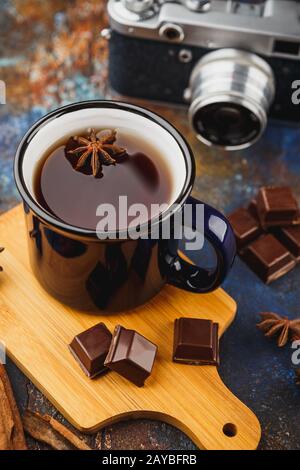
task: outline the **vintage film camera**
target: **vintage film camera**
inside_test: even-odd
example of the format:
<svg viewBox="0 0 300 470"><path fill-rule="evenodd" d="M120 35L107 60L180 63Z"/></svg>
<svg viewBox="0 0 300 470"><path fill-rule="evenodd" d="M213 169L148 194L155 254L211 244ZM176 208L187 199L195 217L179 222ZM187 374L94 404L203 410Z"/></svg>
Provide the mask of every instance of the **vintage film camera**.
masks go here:
<svg viewBox="0 0 300 470"><path fill-rule="evenodd" d="M109 74L112 87L123 95L175 103L189 103L189 119L200 140L209 145L216 145L231 150L246 148L256 141L265 129L268 117L291 122L300 122L300 106L296 106L292 99L292 87L300 78L300 4L298 0L241 0L108 0L108 12L111 26L110 34L106 31L110 44L110 59Z"/></svg>

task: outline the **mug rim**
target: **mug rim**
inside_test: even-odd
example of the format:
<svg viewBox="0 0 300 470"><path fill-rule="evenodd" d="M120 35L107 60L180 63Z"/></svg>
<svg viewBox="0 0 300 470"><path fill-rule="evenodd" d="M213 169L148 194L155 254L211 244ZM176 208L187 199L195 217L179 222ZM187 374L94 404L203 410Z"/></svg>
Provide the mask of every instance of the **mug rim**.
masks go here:
<svg viewBox="0 0 300 470"><path fill-rule="evenodd" d="M65 114L89 108L117 109L140 115L165 129L171 136L175 140L181 151L184 159L186 170L185 181L175 201L161 214L140 225L140 232L149 231L149 223L152 227L162 223L178 211L192 191L195 175L195 161L191 148L181 133L167 120L156 113L146 108L129 103L115 100L87 100L66 105L49 112L33 124L23 137L17 149L14 160L14 176L16 185L22 199L35 214L44 222L62 231L73 235L99 239L99 231L84 228L69 224L51 214L36 202L27 187L24 180L22 167L24 155L29 144L32 139L39 131L44 126L49 122ZM123 230L115 229L116 239L120 238L124 239L128 238L128 230Z"/></svg>

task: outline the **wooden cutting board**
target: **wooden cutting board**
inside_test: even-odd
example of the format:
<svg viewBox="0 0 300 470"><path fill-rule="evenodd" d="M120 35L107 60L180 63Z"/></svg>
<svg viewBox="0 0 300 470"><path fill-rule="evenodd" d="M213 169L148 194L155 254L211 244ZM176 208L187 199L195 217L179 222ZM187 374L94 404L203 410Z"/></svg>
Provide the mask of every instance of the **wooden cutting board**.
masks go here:
<svg viewBox="0 0 300 470"><path fill-rule="evenodd" d="M0 340L5 342L9 356L72 424L83 432L91 432L122 419L145 417L162 420L176 426L187 434L202 449L256 449L260 439L260 425L255 415L226 388L214 366L192 366L172 363L173 325L175 317L184 316L207 318L219 323L220 335L227 329L235 317L236 307L235 301L221 289L213 293L202 295L193 294L168 286L153 300L139 309L117 314L89 314L73 310L50 297L41 287L31 272L29 265L22 208L18 206L0 217L0 245L7 249L1 254L1 261L4 271L0 276ZM88 379L70 354L67 346L76 334L103 320L111 331L117 323L125 327L135 329L158 345L158 356L151 376L143 387L139 388L127 381L116 373L112 372L93 380Z"/></svg>

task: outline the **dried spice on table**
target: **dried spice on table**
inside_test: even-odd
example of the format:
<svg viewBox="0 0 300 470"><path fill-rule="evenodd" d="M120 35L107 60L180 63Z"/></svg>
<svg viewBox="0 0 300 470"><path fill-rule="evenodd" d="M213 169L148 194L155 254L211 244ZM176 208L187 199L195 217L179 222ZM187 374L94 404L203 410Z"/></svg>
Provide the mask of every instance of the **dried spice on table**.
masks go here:
<svg viewBox="0 0 300 470"><path fill-rule="evenodd" d="M62 424L50 416L47 415L43 416L30 410L26 410L23 416L23 425L26 432L32 437L37 440L47 444L56 450L91 450L91 448L81 439Z"/></svg>
<svg viewBox="0 0 300 470"><path fill-rule="evenodd" d="M0 366L0 450L26 450L27 448L23 430L22 422L19 413L8 377L6 373L5 368L1 363Z"/></svg>
<svg viewBox="0 0 300 470"><path fill-rule="evenodd" d="M264 312L260 314L262 320L256 326L264 333L266 337L278 336L278 340L277 343L279 347L285 346L289 340L293 340L300 336L300 318L295 319L291 320L286 317L283 317L275 313L271 312Z"/></svg>

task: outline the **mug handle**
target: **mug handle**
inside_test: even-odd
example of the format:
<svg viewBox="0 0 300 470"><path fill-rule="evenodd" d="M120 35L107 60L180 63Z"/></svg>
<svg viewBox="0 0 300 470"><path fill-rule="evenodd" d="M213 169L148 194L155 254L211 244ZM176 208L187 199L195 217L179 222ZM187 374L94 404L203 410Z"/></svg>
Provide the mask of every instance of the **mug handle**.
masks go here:
<svg viewBox="0 0 300 470"><path fill-rule="evenodd" d="M192 205L192 228L196 231L196 211L195 209L197 204L204 204L204 237L210 242L216 253L217 261L216 267L212 269L206 269L192 264L185 260L176 252L172 254L172 242L170 243L168 255L165 257L168 267L168 283L183 289L197 293L205 293L217 289L226 277L234 261L236 253L236 243L234 234L231 226L226 218L218 211L212 207L190 196L185 203Z"/></svg>

